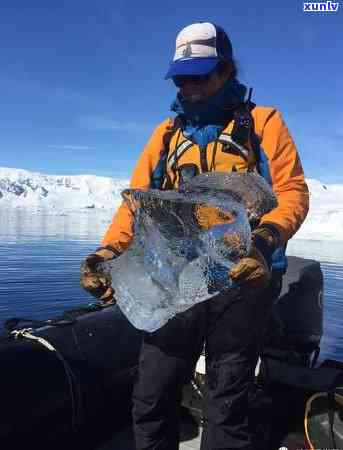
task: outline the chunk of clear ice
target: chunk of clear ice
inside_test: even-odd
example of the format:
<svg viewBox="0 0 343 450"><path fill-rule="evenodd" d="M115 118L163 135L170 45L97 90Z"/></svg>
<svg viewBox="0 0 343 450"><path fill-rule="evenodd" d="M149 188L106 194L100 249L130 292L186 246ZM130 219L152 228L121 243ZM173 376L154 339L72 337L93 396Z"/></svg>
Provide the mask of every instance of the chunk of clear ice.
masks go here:
<svg viewBox="0 0 343 450"><path fill-rule="evenodd" d="M138 329L152 332L162 327L176 314L185 311L197 303L207 300L226 290L231 288L229 273L231 267L250 252L251 230L248 217L256 218L276 206L276 199L269 187L262 178L255 174L239 173L230 174L214 172L194 177L189 185L178 191L174 190L169 191L130 189L123 191L123 197L134 214L134 238L129 248L119 257L104 264L103 269L110 272L117 303L130 322ZM199 205L215 208L217 218L227 214L233 219L228 222L222 220L210 222L204 227L197 213ZM241 195L248 188L247 196Z"/></svg>

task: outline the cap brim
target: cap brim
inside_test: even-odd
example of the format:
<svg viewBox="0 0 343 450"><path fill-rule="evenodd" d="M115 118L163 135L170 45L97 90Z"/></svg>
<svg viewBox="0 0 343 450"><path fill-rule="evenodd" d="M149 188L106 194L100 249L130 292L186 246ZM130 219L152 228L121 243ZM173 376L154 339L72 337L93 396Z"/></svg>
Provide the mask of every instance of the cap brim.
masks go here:
<svg viewBox="0 0 343 450"><path fill-rule="evenodd" d="M211 72L215 68L219 61L219 58L215 57L210 57L206 58L193 58L178 60L171 64L165 78L166 80L175 76L186 75L205 75Z"/></svg>

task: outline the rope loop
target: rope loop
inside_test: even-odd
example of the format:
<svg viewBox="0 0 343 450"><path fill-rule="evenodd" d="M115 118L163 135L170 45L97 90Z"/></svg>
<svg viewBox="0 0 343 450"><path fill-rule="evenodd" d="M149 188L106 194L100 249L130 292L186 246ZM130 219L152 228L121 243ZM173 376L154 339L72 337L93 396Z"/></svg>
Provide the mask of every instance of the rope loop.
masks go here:
<svg viewBox="0 0 343 450"><path fill-rule="evenodd" d="M62 364L66 375L69 387L72 413L71 424L73 431L76 432L82 422L82 398L80 389L77 383L76 377L69 364L65 359L60 351L45 338L32 334L33 330L32 328L23 328L21 329L15 329L10 332L10 334L15 340L24 339L37 343L55 354Z"/></svg>

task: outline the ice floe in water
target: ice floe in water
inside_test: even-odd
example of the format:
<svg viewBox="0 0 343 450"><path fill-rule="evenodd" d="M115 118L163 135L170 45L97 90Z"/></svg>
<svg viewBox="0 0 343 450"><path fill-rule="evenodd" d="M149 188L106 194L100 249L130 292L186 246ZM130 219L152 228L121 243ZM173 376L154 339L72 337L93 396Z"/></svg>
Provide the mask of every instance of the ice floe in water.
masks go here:
<svg viewBox="0 0 343 450"><path fill-rule="evenodd" d="M136 328L152 332L161 327L176 314L185 310L200 302L206 300L231 287L229 272L232 265L249 253L251 236L251 224L277 205L276 199L269 186L262 177L251 173L230 173L212 172L196 176L177 190L164 191L153 189L125 189L122 194L134 215L134 238L128 250L105 266L105 270L110 270L117 303L128 319Z"/></svg>

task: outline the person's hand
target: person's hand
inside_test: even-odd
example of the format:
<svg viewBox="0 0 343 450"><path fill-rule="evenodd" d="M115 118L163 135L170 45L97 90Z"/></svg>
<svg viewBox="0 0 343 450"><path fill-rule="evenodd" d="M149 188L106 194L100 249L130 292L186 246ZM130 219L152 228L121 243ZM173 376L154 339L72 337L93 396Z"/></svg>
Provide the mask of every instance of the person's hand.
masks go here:
<svg viewBox="0 0 343 450"><path fill-rule="evenodd" d="M265 259L261 252L252 243L252 246L248 256L240 260L230 271L230 277L232 281L244 291L257 290L261 290L267 287L271 278L271 272Z"/></svg>
<svg viewBox="0 0 343 450"><path fill-rule="evenodd" d="M99 249L87 256L81 265L80 272L81 272L80 281L81 287L88 291L92 295L100 300L107 302L112 301L114 292L113 288L111 286L111 278L110 274L104 272L98 265L115 258L118 254L115 249L109 246L99 248Z"/></svg>
<svg viewBox="0 0 343 450"><path fill-rule="evenodd" d="M271 261L272 255L275 250L281 243L281 238L278 229L272 224L264 224L252 232L252 242L251 249L248 255L240 260L231 270L229 276L234 283L241 288L243 292L250 293L262 290L268 287L271 279Z"/></svg>

